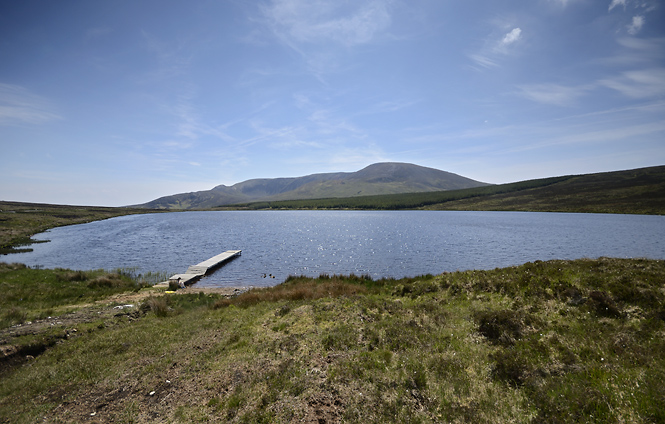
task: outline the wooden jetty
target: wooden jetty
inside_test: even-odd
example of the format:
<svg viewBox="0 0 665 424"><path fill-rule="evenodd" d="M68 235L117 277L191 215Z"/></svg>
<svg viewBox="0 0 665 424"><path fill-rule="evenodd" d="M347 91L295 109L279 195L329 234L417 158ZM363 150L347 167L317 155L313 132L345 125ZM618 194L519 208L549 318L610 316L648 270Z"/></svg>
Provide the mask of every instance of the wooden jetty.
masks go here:
<svg viewBox="0 0 665 424"><path fill-rule="evenodd" d="M224 263L232 259L241 255L241 250L229 250L213 257L196 265L191 265L184 274L176 274L170 277L168 281L170 283L176 283L180 285L188 285L192 284L197 280L211 271L220 266Z"/></svg>

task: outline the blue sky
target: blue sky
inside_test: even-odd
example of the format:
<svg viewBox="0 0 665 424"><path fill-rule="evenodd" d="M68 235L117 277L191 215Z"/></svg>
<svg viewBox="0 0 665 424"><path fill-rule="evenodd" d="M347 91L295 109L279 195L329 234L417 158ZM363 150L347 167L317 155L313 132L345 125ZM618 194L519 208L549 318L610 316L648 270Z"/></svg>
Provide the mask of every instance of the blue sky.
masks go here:
<svg viewBox="0 0 665 424"><path fill-rule="evenodd" d="M291 177L323 172L356 171L372 163L389 161L408 162L444 170L485 182L500 183L558 175L610 171L665 164L665 2L658 0L357 0L172 1L0 0L0 200L115 206L142 203L164 195L208 189L254 178Z"/></svg>

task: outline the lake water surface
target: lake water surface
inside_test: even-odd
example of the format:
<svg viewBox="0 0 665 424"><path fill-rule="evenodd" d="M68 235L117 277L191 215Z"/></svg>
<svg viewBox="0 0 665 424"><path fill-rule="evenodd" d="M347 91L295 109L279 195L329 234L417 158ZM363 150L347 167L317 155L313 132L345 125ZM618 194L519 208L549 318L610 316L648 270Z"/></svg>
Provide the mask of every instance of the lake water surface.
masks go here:
<svg viewBox="0 0 665 424"><path fill-rule="evenodd" d="M125 216L86 224L56 228L34 237L51 242L32 245L33 252L0 257L0 261L24 263L29 266L58 267L86 270L97 269L135 268L139 271L181 273L191 266L226 250L241 249L243 255L198 282L197 286L265 286L280 283L289 275L350 274L368 274L375 278L412 276L470 269L491 269L537 260L612 257L643 257L665 260L665 216L512 212L389 211L227 211L221 212L182 212Z"/></svg>

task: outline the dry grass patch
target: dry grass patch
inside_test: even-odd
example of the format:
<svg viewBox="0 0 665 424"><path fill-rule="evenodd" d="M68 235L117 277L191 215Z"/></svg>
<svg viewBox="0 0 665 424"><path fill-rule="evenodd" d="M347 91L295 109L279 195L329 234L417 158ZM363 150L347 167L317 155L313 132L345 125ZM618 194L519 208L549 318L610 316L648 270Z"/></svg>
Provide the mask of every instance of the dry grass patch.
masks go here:
<svg viewBox="0 0 665 424"><path fill-rule="evenodd" d="M313 300L324 298L336 298L344 296L352 296L367 293L367 288L357 284L351 283L335 278L328 280L307 279L306 277L299 277L298 279L288 280L284 283L273 287L263 288L254 288L231 299L222 299L215 303L214 308L226 307L233 304L237 306L246 307L263 302L276 302L286 300L290 301Z"/></svg>

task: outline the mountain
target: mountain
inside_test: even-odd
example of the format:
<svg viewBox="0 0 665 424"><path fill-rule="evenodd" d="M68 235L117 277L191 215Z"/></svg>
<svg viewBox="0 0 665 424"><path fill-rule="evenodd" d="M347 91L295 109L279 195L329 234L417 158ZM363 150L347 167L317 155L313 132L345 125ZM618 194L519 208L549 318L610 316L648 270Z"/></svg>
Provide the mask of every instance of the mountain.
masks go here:
<svg viewBox="0 0 665 424"><path fill-rule="evenodd" d="M372 195L440 191L462 189L489 185L453 173L406 163L376 163L356 172L348 173L343 172L315 174L292 178L252 179L229 186L220 185L209 190L165 196L136 207L159 209L198 209L246 202L350 197Z"/></svg>
<svg viewBox="0 0 665 424"><path fill-rule="evenodd" d="M477 187L466 189L430 192L407 193L339 198L309 199L251 203L245 207L254 210L269 209L345 209L368 210L400 210L411 209L497 211L537 211L544 212L650 214L665 215L665 165L645 168L589 174L568 175Z"/></svg>

